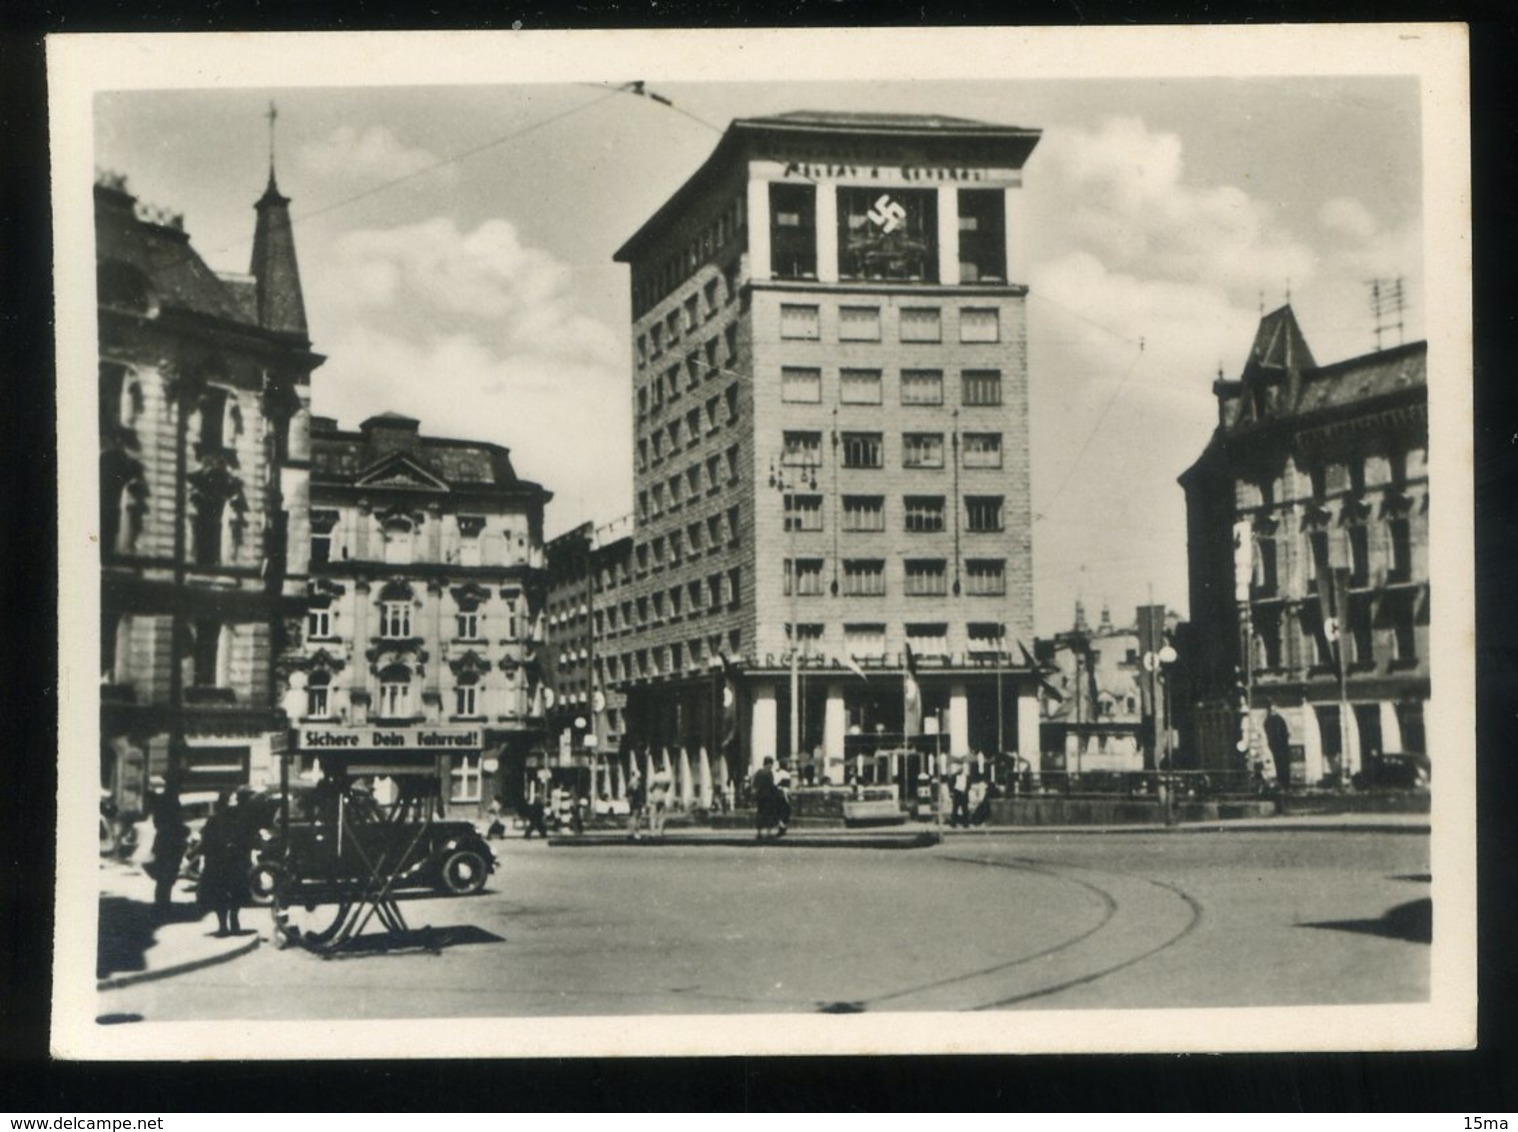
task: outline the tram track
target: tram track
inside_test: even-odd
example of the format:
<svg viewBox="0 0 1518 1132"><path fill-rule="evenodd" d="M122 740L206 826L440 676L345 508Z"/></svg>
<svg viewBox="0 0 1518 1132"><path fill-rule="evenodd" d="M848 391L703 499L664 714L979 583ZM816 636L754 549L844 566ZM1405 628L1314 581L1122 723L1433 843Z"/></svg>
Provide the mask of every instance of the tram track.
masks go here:
<svg viewBox="0 0 1518 1132"><path fill-rule="evenodd" d="M938 979L850 1004L857 1010L943 1010L976 1011L1003 1009L1058 994L1070 988L1090 984L1146 961L1178 944L1198 927L1204 914L1200 902L1176 885L1119 871L1090 869L1034 858L1001 859L946 854L937 859L952 863L1033 873L1075 886L1098 900L1103 910L1097 922L1063 940L995 965Z"/></svg>

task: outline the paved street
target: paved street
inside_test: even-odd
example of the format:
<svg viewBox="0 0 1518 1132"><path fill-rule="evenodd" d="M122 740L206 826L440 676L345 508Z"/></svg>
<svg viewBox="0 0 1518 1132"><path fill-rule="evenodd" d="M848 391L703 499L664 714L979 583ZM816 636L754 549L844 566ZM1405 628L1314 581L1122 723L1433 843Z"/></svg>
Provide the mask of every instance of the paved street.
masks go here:
<svg viewBox="0 0 1518 1132"><path fill-rule="evenodd" d="M1428 841L1422 833L1283 830L1220 833L1000 834L957 837L930 849L896 850L762 846L660 846L616 844L576 850L517 840L496 844L503 862L486 893L474 898L406 902L409 923L448 930L441 952L365 950L329 960L268 945L221 965L100 993L100 1012L152 1020L734 1013L1273 1005L1418 1001L1428 992ZM264 912L248 919L267 928Z"/></svg>

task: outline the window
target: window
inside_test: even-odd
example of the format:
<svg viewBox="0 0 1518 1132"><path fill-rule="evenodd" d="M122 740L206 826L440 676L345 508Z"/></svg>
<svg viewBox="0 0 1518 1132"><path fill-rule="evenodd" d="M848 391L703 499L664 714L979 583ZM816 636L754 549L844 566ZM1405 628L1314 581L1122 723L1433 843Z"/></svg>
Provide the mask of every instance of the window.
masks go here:
<svg viewBox="0 0 1518 1132"><path fill-rule="evenodd" d="M1347 635L1352 644L1353 663L1358 667L1367 668L1373 667L1375 659L1374 654L1370 595L1360 594L1352 594L1348 602Z"/></svg>
<svg viewBox="0 0 1518 1132"><path fill-rule="evenodd" d="M823 524L822 496L813 494L786 494L784 502L785 520L784 525L786 531L822 531Z"/></svg>
<svg viewBox="0 0 1518 1132"><path fill-rule="evenodd" d="M648 359L648 343L646 335L641 334L637 336L636 345L636 352L637 364L640 368L645 365Z"/></svg>
<svg viewBox="0 0 1518 1132"><path fill-rule="evenodd" d="M853 658L882 658L886 652L885 626L880 624L845 624L844 629L845 654Z"/></svg>
<svg viewBox="0 0 1518 1132"><path fill-rule="evenodd" d="M837 190L839 276L844 279L884 279L936 282L938 277L937 246L937 189L841 187Z"/></svg>
<svg viewBox="0 0 1518 1132"><path fill-rule="evenodd" d="M455 715L463 717L472 717L478 714L478 706L479 700L477 684L461 684L455 687Z"/></svg>
<svg viewBox="0 0 1518 1132"><path fill-rule="evenodd" d="M665 318L665 327L669 342L672 346L680 339L680 316L678 310L670 310Z"/></svg>
<svg viewBox="0 0 1518 1132"><path fill-rule="evenodd" d="M968 648L973 652L1005 652L1005 625L998 623L970 623L967 627Z"/></svg>
<svg viewBox="0 0 1518 1132"><path fill-rule="evenodd" d="M796 640L801 656L814 656L819 655L825 628L823 624L807 623L798 623L785 626L788 640Z"/></svg>
<svg viewBox="0 0 1518 1132"><path fill-rule="evenodd" d="M909 596L944 596L947 592L947 579L946 562L942 559L909 559L904 562L904 591Z"/></svg>
<svg viewBox="0 0 1518 1132"><path fill-rule="evenodd" d="M819 309L816 305L782 304L780 330L782 339L798 340L820 340L820 326Z"/></svg>
<svg viewBox="0 0 1518 1132"><path fill-rule="evenodd" d="M902 342L936 343L941 341L941 317L939 308L909 308L901 308L899 326L899 337Z"/></svg>
<svg viewBox="0 0 1518 1132"><path fill-rule="evenodd" d="M1275 596L1278 591L1278 568L1276 532L1276 524L1272 521L1268 526L1256 525L1254 531L1256 554L1255 569L1253 581L1258 596L1267 597Z"/></svg>
<svg viewBox="0 0 1518 1132"><path fill-rule="evenodd" d="M384 561L388 564L408 564L412 563L413 547L413 527L411 521L404 517L391 517L382 522L382 536L384 544Z"/></svg>
<svg viewBox="0 0 1518 1132"><path fill-rule="evenodd" d="M821 370L817 368L785 367L782 370L782 401L788 403L821 403Z"/></svg>
<svg viewBox="0 0 1518 1132"><path fill-rule="evenodd" d="M963 451L963 463L966 468L1002 468L1002 438L1000 433L967 433L961 436Z"/></svg>
<svg viewBox="0 0 1518 1132"><path fill-rule="evenodd" d="M740 509L738 505L733 505L727 509L727 519L729 539L731 543L735 544L739 541L740 525Z"/></svg>
<svg viewBox="0 0 1518 1132"><path fill-rule="evenodd" d="M698 495L700 491L701 475L701 466L698 462L689 466L686 472L687 492L690 497Z"/></svg>
<svg viewBox="0 0 1518 1132"><path fill-rule="evenodd" d="M960 341L964 343L994 343L1000 341L999 309L995 308L965 308L960 311Z"/></svg>
<svg viewBox="0 0 1518 1132"><path fill-rule="evenodd" d="M1409 517L1405 513L1391 517L1388 521L1391 548L1391 556L1387 581L1392 582L1405 582L1411 579L1412 571L1412 555L1411 526Z"/></svg>
<svg viewBox="0 0 1518 1132"><path fill-rule="evenodd" d="M381 637L389 639L409 638L411 634L411 618L412 606L410 601L403 600L399 601L384 601L381 606Z"/></svg>
<svg viewBox="0 0 1518 1132"><path fill-rule="evenodd" d="M856 559L843 561L843 592L845 596L882 596L886 593L884 562L878 559L863 560Z"/></svg>
<svg viewBox="0 0 1518 1132"><path fill-rule="evenodd" d="M845 341L879 341L881 337L880 307L842 306L839 310L839 339Z"/></svg>
<svg viewBox="0 0 1518 1132"><path fill-rule="evenodd" d="M944 462L943 437L941 433L909 433L903 435L903 468L943 468Z"/></svg>
<svg viewBox="0 0 1518 1132"><path fill-rule="evenodd" d="M456 638L460 640L476 640L481 638L480 627L481 617L477 611L463 611L456 614Z"/></svg>
<svg viewBox="0 0 1518 1132"><path fill-rule="evenodd" d="M786 559L783 589L785 596L820 596L823 591L823 559Z"/></svg>
<svg viewBox="0 0 1518 1132"><path fill-rule="evenodd" d="M1328 534L1326 530L1317 529L1308 531L1307 540L1307 589L1309 593L1316 593L1326 589L1330 576L1330 567Z"/></svg>
<svg viewBox="0 0 1518 1132"><path fill-rule="evenodd" d="M1003 496L968 496L966 500L966 525L969 532L998 532L1003 530Z"/></svg>
<svg viewBox="0 0 1518 1132"><path fill-rule="evenodd" d="M1005 194L1000 189L961 189L958 193L959 220L958 249L961 283L972 283L1005 280L1007 275L1005 229Z"/></svg>
<svg viewBox="0 0 1518 1132"><path fill-rule="evenodd" d="M383 671L380 678L380 692L379 715L384 718L403 718L411 715L411 683L409 670L398 666L394 666Z"/></svg>
<svg viewBox="0 0 1518 1132"><path fill-rule="evenodd" d="M1367 525L1361 518L1350 522L1347 528L1351 562L1350 585L1363 588L1369 581L1369 534Z"/></svg>
<svg viewBox="0 0 1518 1132"><path fill-rule="evenodd" d="M771 272L778 279L800 279L815 278L817 254L816 243L815 186L771 182L769 187L771 238Z"/></svg>
<svg viewBox="0 0 1518 1132"><path fill-rule="evenodd" d="M327 510L313 510L310 518L312 533L310 564L315 565L325 564L331 560L332 535L338 520L338 512Z"/></svg>
<svg viewBox="0 0 1518 1132"><path fill-rule="evenodd" d="M821 465L821 432L807 432L787 431L784 435L782 463L787 466L801 466L814 467Z"/></svg>
<svg viewBox="0 0 1518 1132"><path fill-rule="evenodd" d="M966 563L966 593L976 596L998 596L1005 594L1005 562L1001 559L968 559Z"/></svg>
<svg viewBox="0 0 1518 1132"><path fill-rule="evenodd" d="M637 390L637 413L640 420L647 416L648 409L648 389L646 386Z"/></svg>
<svg viewBox="0 0 1518 1132"><path fill-rule="evenodd" d="M686 589L688 606L692 612L699 610L703 603L703 588L699 580L688 583Z"/></svg>
<svg viewBox="0 0 1518 1132"><path fill-rule="evenodd" d="M724 328L724 337L726 348L726 359L729 365L736 365L739 359L738 339L739 333L739 325L735 322Z"/></svg>
<svg viewBox="0 0 1518 1132"><path fill-rule="evenodd" d="M858 469L883 467L883 442L881 433L856 433L846 432L841 435L844 467Z"/></svg>
<svg viewBox="0 0 1518 1132"><path fill-rule="evenodd" d="M722 605L722 574L712 574L707 577L708 605L713 611Z"/></svg>
<svg viewBox="0 0 1518 1132"><path fill-rule="evenodd" d="M904 528L907 532L920 533L938 533L944 531L944 498L940 496L907 496L904 500Z"/></svg>
<svg viewBox="0 0 1518 1132"><path fill-rule="evenodd" d="M307 687L307 717L320 719L327 718L331 715L330 676L325 672L315 672L310 675Z"/></svg>
<svg viewBox="0 0 1518 1132"><path fill-rule="evenodd" d="M720 490L722 479L720 470L721 460L721 455L714 455L707 458L706 464L709 493Z"/></svg>
<svg viewBox="0 0 1518 1132"><path fill-rule="evenodd" d="M702 381L702 364L699 357L696 353L690 353L686 359L686 390L693 390L698 389Z"/></svg>
<svg viewBox="0 0 1518 1132"><path fill-rule="evenodd" d="M1253 617L1253 626L1258 644L1256 662L1262 669L1277 669L1281 667L1282 652L1281 613L1279 606L1266 606L1255 610Z"/></svg>
<svg viewBox="0 0 1518 1132"><path fill-rule="evenodd" d="M1404 751L1412 753L1427 753L1423 704L1419 701L1406 701L1395 704L1395 711L1402 737Z"/></svg>
<svg viewBox="0 0 1518 1132"><path fill-rule="evenodd" d="M840 399L843 404L877 405L882 403L882 383L880 370L867 369L842 369L841 374Z"/></svg>
<svg viewBox="0 0 1518 1132"><path fill-rule="evenodd" d="M914 653L920 656L945 656L949 653L946 623L908 624L905 627L907 641Z"/></svg>
<svg viewBox="0 0 1518 1132"><path fill-rule="evenodd" d="M842 526L845 531L854 532L874 532L885 531L884 497L880 496L847 495L842 498Z"/></svg>
<svg viewBox="0 0 1518 1132"><path fill-rule="evenodd" d="M704 284L703 291L707 318L711 318L717 313L719 306L719 280L715 277L710 279Z"/></svg>
<svg viewBox="0 0 1518 1132"><path fill-rule="evenodd" d="M330 609L316 609L308 612L307 619L307 638L314 640L332 639L332 615Z"/></svg>
<svg viewBox="0 0 1518 1132"><path fill-rule="evenodd" d="M196 492L193 499L193 514L188 517L191 558L195 564L205 566L214 565L221 561L223 546L223 536L224 512L227 508L227 500L207 494Z"/></svg>
<svg viewBox="0 0 1518 1132"><path fill-rule="evenodd" d="M656 517L663 514L664 509L664 504L665 488L663 484L655 484L651 490L652 514Z"/></svg>
<svg viewBox="0 0 1518 1132"><path fill-rule="evenodd" d="M962 375L962 404L972 407L998 406L1002 403L1000 370L965 370Z"/></svg>
<svg viewBox="0 0 1518 1132"><path fill-rule="evenodd" d="M737 423L739 413L738 406L738 385L732 384L724 392L727 415L726 423L731 426Z"/></svg>
<svg viewBox="0 0 1518 1132"><path fill-rule="evenodd" d="M943 405L943 385L942 372L937 370L903 370L901 376L901 404L934 406Z"/></svg>
<svg viewBox="0 0 1518 1132"><path fill-rule="evenodd" d="M697 295L692 295L684 300L684 328L686 332L694 331L699 321L699 310L698 299Z"/></svg>
<svg viewBox="0 0 1518 1132"><path fill-rule="evenodd" d="M740 600L741 590L741 568L733 567L727 571L728 595L729 604L736 606Z"/></svg>
<svg viewBox="0 0 1518 1132"><path fill-rule="evenodd" d="M650 326L649 334L652 345L651 357L658 358L663 353L663 328L662 324L655 322Z"/></svg>
<svg viewBox="0 0 1518 1132"><path fill-rule="evenodd" d="M478 802L481 798L482 780L479 756L469 755L462 755L457 757L450 771L451 781L450 801L462 803ZM461 711L460 714L474 714L473 712L465 713Z"/></svg>

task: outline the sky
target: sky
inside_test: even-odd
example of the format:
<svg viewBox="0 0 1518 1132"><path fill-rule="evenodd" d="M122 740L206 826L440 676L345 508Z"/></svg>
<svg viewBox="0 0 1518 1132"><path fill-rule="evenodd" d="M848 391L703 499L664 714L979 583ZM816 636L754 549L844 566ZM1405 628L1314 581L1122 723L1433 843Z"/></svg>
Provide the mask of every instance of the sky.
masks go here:
<svg viewBox="0 0 1518 1132"><path fill-rule="evenodd" d="M1184 500L1175 478L1200 454L1217 420L1212 381L1240 374L1260 313L1289 299L1319 363L1366 354L1377 345L1367 281L1402 277L1408 296L1402 340L1422 338L1423 206L1418 83L1412 76L832 83L660 83L650 75L646 85L673 105L595 84L139 91L96 96L96 165L125 174L140 199L182 212L196 250L217 270L247 271L254 216L269 166L268 102L277 102L275 154L279 184L291 204L313 345L329 360L314 374L313 410L348 427L387 409L420 418L424 432L492 441L510 447L518 474L550 488L548 534L631 510L630 294L626 268L611 261L616 248L701 164L731 119L805 109L935 112L1043 130L1026 170L1036 632L1069 628L1077 598L1094 620L1105 603L1121 625L1150 598L1187 613Z"/></svg>

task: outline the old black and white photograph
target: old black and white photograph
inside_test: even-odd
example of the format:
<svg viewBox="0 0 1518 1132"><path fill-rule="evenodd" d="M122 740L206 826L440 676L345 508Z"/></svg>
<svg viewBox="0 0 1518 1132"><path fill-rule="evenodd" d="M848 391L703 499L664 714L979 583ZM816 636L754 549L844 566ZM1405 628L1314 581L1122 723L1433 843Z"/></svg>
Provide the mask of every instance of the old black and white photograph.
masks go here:
<svg viewBox="0 0 1518 1132"><path fill-rule="evenodd" d="M1301 27L60 37L50 44L59 340L61 659L55 1055L97 1058L1456 1048L1475 1041L1474 759L1469 232L1464 38L1455 24Z"/></svg>

